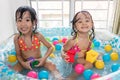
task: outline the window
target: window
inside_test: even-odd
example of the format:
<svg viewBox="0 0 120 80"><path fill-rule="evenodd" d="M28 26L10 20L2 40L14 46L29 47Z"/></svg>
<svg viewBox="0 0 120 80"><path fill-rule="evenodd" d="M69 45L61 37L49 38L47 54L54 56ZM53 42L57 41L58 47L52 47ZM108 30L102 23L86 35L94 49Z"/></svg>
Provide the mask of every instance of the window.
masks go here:
<svg viewBox="0 0 120 80"><path fill-rule="evenodd" d="M95 28L100 29L109 29L112 24L110 24L111 22L111 18L113 10L113 0L77 0L75 3L75 12L77 12L81 10L86 10L90 12L93 18L94 22L94 24Z"/></svg>
<svg viewBox="0 0 120 80"><path fill-rule="evenodd" d="M89 11L92 15L94 21L94 25L96 29L107 29L113 24L109 24L111 23L111 18L113 10L113 0L31 0L31 6L36 9L37 13L38 13L39 23L39 27L47 27L45 28L54 27L60 27L62 26L67 27L71 25L70 22L72 19L75 13L81 10L85 10Z"/></svg>
<svg viewBox="0 0 120 80"><path fill-rule="evenodd" d="M68 25L69 23L69 1L57 0L31 0L31 4L33 8L34 7L36 10L38 15L39 21L39 27L48 27L46 28L51 27L57 27L66 26L70 26Z"/></svg>

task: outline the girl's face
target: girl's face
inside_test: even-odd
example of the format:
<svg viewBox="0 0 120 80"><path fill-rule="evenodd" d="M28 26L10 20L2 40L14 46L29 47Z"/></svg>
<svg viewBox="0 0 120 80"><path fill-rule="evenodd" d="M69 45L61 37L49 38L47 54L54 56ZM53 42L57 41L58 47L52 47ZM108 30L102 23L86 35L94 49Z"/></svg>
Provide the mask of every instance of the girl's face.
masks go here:
<svg viewBox="0 0 120 80"><path fill-rule="evenodd" d="M82 33L84 33L88 32L92 29L93 25L93 22L90 15L87 13L79 13L76 18L76 20L79 20L75 23L75 27L77 30L78 31Z"/></svg>
<svg viewBox="0 0 120 80"><path fill-rule="evenodd" d="M33 33L32 32L34 24L34 22L32 23L30 14L27 10L25 13L24 11L22 18L20 18L20 13L17 14L17 21L16 22L18 30L19 31L23 34Z"/></svg>

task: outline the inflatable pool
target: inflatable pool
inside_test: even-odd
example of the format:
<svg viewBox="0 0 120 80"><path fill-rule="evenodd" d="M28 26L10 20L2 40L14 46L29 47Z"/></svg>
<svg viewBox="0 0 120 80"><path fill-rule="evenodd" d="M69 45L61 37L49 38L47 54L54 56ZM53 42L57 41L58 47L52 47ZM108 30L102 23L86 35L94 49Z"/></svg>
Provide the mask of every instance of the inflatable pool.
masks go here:
<svg viewBox="0 0 120 80"><path fill-rule="evenodd" d="M94 65L94 68L87 70L84 71L82 75L79 76L77 80L91 80L95 79L96 80L118 80L120 77L120 62L120 36L117 36L107 31L96 31L96 36L93 42L92 50L102 55L102 57L103 61L96 61ZM46 69L42 68L38 71L36 69L32 69L38 74L39 72L38 78L41 78L39 79L32 78L27 76L27 73L30 71L24 71L21 73L19 73L11 69L11 67L15 65L17 63L16 54L14 47L13 38L15 36L12 36L1 44L0 45L0 80L54 80L54 79L51 75ZM44 28L39 28L38 31L40 31L46 38L51 44L55 44L54 48L54 52L50 55L48 59L52 61L57 67L59 70L62 76L65 78L73 71L72 66L72 64L67 64L62 60L61 55L61 50L65 40L69 38L71 33L71 29L70 28L66 28L62 27L64 28L52 28L48 29ZM46 51L46 48L43 44L41 47L42 54L43 53ZM43 70L43 73L40 73L40 70L42 72ZM56 41L58 42L53 42ZM55 34L56 33L58 34Z"/></svg>

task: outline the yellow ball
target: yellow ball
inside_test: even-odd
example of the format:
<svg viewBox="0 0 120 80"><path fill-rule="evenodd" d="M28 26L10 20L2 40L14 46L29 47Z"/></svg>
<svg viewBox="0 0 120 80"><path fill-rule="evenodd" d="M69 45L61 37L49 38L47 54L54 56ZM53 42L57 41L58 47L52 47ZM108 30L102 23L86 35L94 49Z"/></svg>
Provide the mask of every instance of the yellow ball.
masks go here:
<svg viewBox="0 0 120 80"><path fill-rule="evenodd" d="M54 53L51 53L50 56L51 58L55 58L55 57Z"/></svg>
<svg viewBox="0 0 120 80"><path fill-rule="evenodd" d="M12 62L16 62L17 59L15 55L9 55L8 57L8 61L12 63Z"/></svg>
<svg viewBox="0 0 120 80"><path fill-rule="evenodd" d="M111 59L114 61L118 60L118 57L119 59L118 53L114 52L110 54Z"/></svg>
<svg viewBox="0 0 120 80"><path fill-rule="evenodd" d="M55 51L55 47L56 46L52 45L53 49L53 53Z"/></svg>
<svg viewBox="0 0 120 80"><path fill-rule="evenodd" d="M61 39L58 40L60 44L62 41Z"/></svg>
<svg viewBox="0 0 120 80"><path fill-rule="evenodd" d="M108 44L108 46L107 44L104 48L106 52L108 52L112 50L112 46Z"/></svg>
<svg viewBox="0 0 120 80"><path fill-rule="evenodd" d="M104 62L101 60L97 60L95 63L95 67L98 69L103 69L104 67Z"/></svg>

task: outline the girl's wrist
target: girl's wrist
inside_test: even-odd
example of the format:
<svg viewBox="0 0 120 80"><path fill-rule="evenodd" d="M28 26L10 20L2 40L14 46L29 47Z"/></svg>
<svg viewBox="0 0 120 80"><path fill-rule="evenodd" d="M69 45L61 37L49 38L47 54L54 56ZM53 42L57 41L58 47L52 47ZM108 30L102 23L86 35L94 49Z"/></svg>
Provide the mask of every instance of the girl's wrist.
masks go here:
<svg viewBox="0 0 120 80"><path fill-rule="evenodd" d="M21 63L21 65L24 65L25 62L23 61L19 63Z"/></svg>

